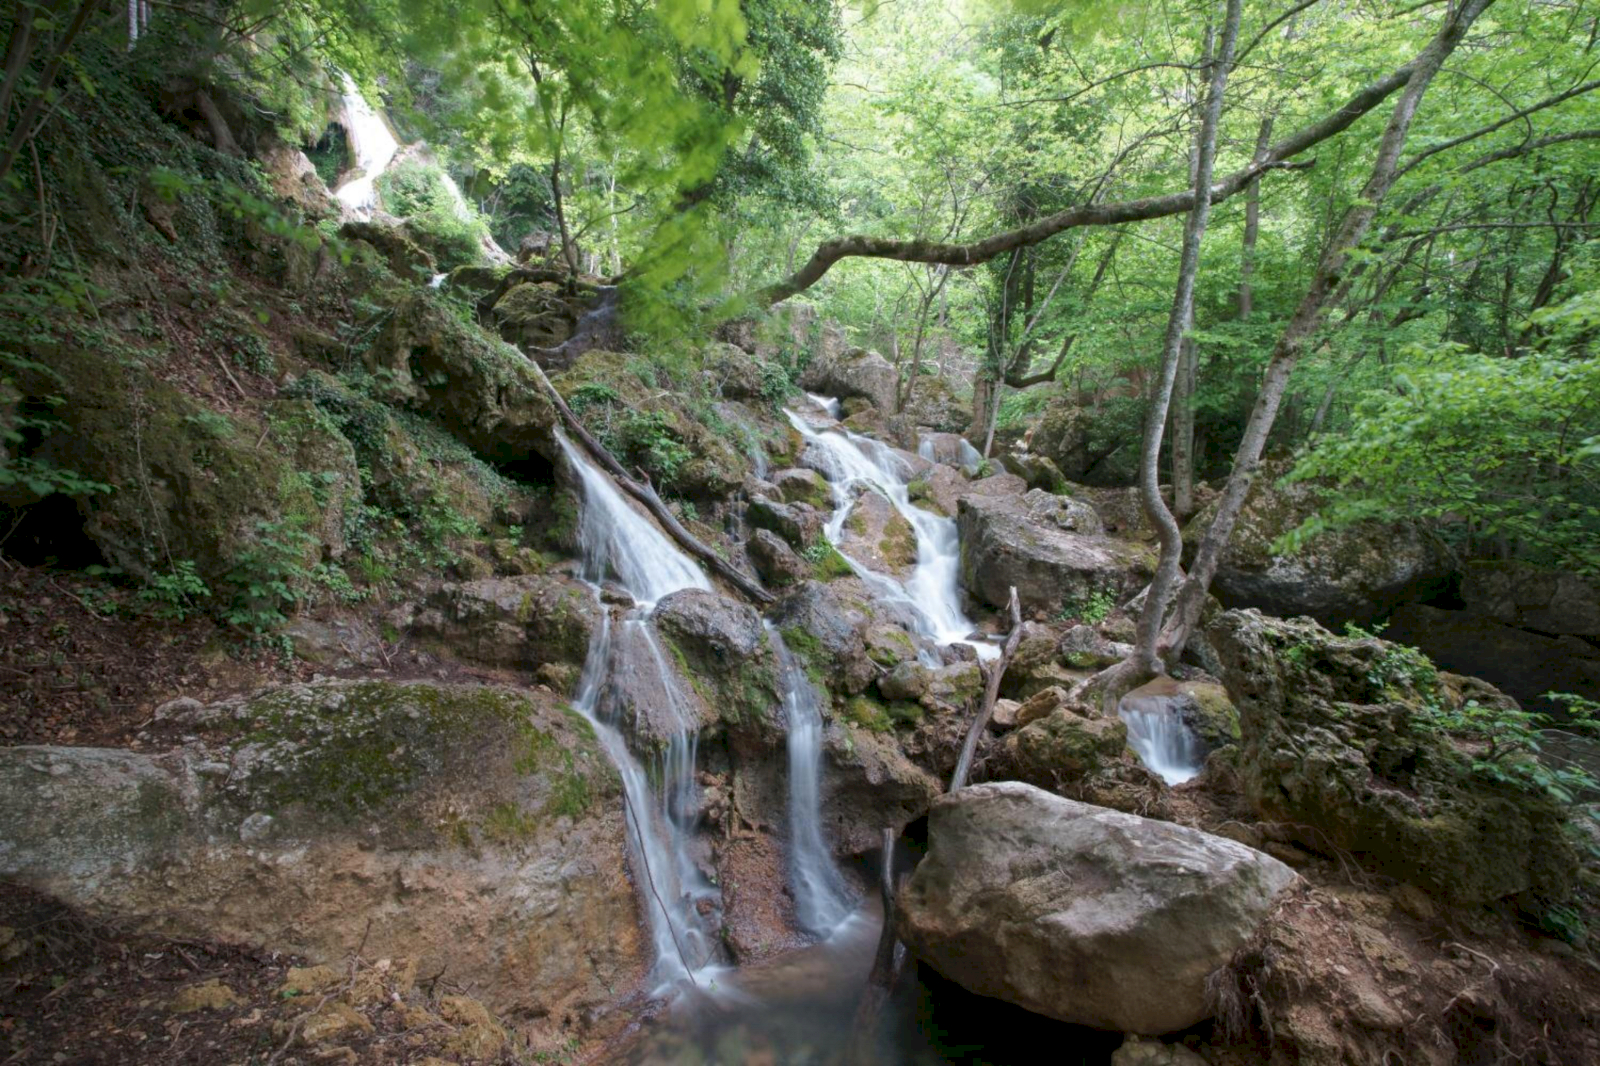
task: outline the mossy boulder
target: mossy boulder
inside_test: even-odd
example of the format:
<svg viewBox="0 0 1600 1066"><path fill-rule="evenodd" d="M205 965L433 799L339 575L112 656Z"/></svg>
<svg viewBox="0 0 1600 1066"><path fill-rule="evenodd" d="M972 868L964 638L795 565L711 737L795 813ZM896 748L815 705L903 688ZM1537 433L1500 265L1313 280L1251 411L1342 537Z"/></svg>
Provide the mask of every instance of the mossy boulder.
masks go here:
<svg viewBox="0 0 1600 1066"><path fill-rule="evenodd" d="M1311 850L1350 854L1385 873L1461 903L1476 904L1527 892L1545 899L1562 899L1576 878L1576 858L1564 830L1568 813L1512 761L1491 759L1482 739L1451 732L1451 721L1471 697L1482 708L1515 706L1480 683L1465 685L1437 672L1418 653L1376 638L1338 638L1309 619L1277 620L1249 610L1224 612L1206 631L1224 666L1223 682L1239 711L1243 739L1239 764L1245 793L1263 818L1281 823L1294 840Z"/></svg>
<svg viewBox="0 0 1600 1066"><path fill-rule="evenodd" d="M515 668L552 676L546 667L560 667L575 675L584 662L595 626L599 626L602 608L588 588L574 579L557 573L484 578L444 585L430 597L430 607L417 615L413 632L433 642L442 653L497 667Z"/></svg>
<svg viewBox="0 0 1600 1066"><path fill-rule="evenodd" d="M1308 615L1332 627L1353 620L1364 624L1384 616L1393 605L1443 581L1450 566L1418 527L1404 522L1363 522L1346 528L1319 533L1292 552L1277 550L1278 540L1318 514L1325 492L1312 482L1285 482L1286 466L1268 462L1256 477L1211 587L1225 607L1256 608L1281 617ZM1219 504L1215 501L1197 513L1189 524L1192 530L1207 529ZM1199 538L1191 535L1186 543L1195 545Z"/></svg>
<svg viewBox="0 0 1600 1066"><path fill-rule="evenodd" d="M803 503L822 511L831 511L833 501L828 483L815 471L803 468L791 468L775 471L767 479L775 487L778 497L785 503Z"/></svg>
<svg viewBox="0 0 1600 1066"><path fill-rule="evenodd" d="M189 737L182 747L161 754L90 748L14 747L0 750L0 802L13 815L0 826L0 874L102 917L170 935L256 944L341 968L356 942L376 957L411 957L425 973L447 967L496 1008L539 1015L597 1007L639 977L651 958L626 866L627 845L617 777L587 722L551 694L492 686L423 682L331 681L281 687L207 706L192 700L172 724ZM461 935L466 928L493 931L484 937Z"/></svg>
<svg viewBox="0 0 1600 1066"><path fill-rule="evenodd" d="M1026 782L1050 790L1059 790L1105 770L1121 758L1127 743L1126 726L1116 718L1082 715L1070 704L1059 703L1048 713L1007 734L985 768L988 778L1002 777Z"/></svg>
<svg viewBox="0 0 1600 1066"><path fill-rule="evenodd" d="M542 353L558 347L573 335L581 311L558 285L548 282L527 282L513 286L493 305L491 317L502 338L531 354Z"/></svg>
<svg viewBox="0 0 1600 1066"><path fill-rule="evenodd" d="M905 579L915 567L918 559L916 534L910 523L886 496L872 488L859 494L849 510L842 529L840 548L856 560L874 571Z"/></svg>
<svg viewBox="0 0 1600 1066"><path fill-rule="evenodd" d="M267 532L293 545L303 569L344 549L343 514L354 498L350 446L328 423L300 406L273 406L267 425L213 409L162 380L156 368L134 355L86 348L58 351L48 358L58 376L29 372L18 375L18 393L30 400L56 396L66 401L53 406L59 423L30 454L33 458L111 487L109 491L86 494L79 502L86 532L109 561L144 579L168 571L176 561L192 560L202 578L217 588ZM24 507L38 498L14 491L3 502Z"/></svg>
<svg viewBox="0 0 1600 1066"><path fill-rule="evenodd" d="M430 290L423 290L406 297L395 308L367 354L368 368L380 378L385 399L400 403L431 418L484 459L496 463L516 462L536 453L552 459L557 453L553 432L558 417L524 356L461 319Z"/></svg>
<svg viewBox="0 0 1600 1066"><path fill-rule="evenodd" d="M662 599L652 619L660 633L671 645L694 685L706 693L725 727L770 739L781 731L776 712L781 700L777 676L778 662L759 615L747 604L711 591L685 588Z"/></svg>
<svg viewBox="0 0 1600 1066"><path fill-rule="evenodd" d="M339 236L346 241L359 241L371 246L394 274L404 280L425 281L438 270L433 256L413 240L401 227L378 221L352 220L340 227Z"/></svg>

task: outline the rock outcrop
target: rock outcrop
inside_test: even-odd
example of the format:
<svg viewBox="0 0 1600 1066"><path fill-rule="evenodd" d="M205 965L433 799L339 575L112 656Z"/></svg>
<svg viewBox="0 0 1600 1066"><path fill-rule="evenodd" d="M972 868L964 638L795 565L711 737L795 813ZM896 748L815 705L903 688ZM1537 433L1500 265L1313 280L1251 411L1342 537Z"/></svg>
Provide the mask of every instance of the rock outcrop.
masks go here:
<svg viewBox="0 0 1600 1066"><path fill-rule="evenodd" d="M893 365L877 352L861 348L852 348L831 360L813 359L800 377L800 385L808 391L845 400L853 398L863 399L882 413L893 413L895 406L898 375Z"/></svg>
<svg viewBox="0 0 1600 1066"><path fill-rule="evenodd" d="M902 893L898 929L913 954L965 988L1063 1021L1135 1033L1156 1034L1187 1028L1207 1018L1205 979L1246 942L1296 875L1276 860L1241 844L1200 831L1063 799L1024 783L975 785L933 801L929 819L929 852Z"/></svg>
<svg viewBox="0 0 1600 1066"><path fill-rule="evenodd" d="M1417 652L1382 640L1335 637L1309 619L1277 620L1252 611L1226 611L1206 631L1224 666L1223 680L1239 711L1243 739L1239 767L1245 793L1263 818L1282 822L1293 840L1315 851L1350 854L1389 875L1463 904L1478 904L1525 892L1552 900L1564 897L1576 878L1576 858L1564 832L1565 811L1519 770L1518 757L1496 762L1481 736L1451 733L1453 717L1471 701L1490 714L1495 705L1515 706L1485 683L1440 674Z"/></svg>
<svg viewBox="0 0 1600 1066"><path fill-rule="evenodd" d="M1024 612L1052 617L1082 608L1094 597L1107 597L1118 603L1137 592L1149 581L1155 560L1149 549L1100 535L1100 521L1091 508L1035 489L1024 497L967 495L958 500L963 579L970 594L994 607L1004 607L1011 587L1017 588Z"/></svg>
<svg viewBox="0 0 1600 1066"><path fill-rule="evenodd" d="M1369 522L1316 535L1291 555L1274 551L1273 544L1317 513L1322 493L1312 483L1282 483L1283 466L1268 464L1257 476L1211 587L1225 606L1257 609L1282 617L1309 615L1330 626L1353 620L1365 623L1381 616L1395 603L1443 578L1445 570L1440 557L1418 529L1406 524ZM1215 512L1215 502L1194 515L1190 529L1207 529ZM1190 551L1199 537L1190 536Z"/></svg>
<svg viewBox="0 0 1600 1066"><path fill-rule="evenodd" d="M589 726L550 695L477 685L343 681L286 686L204 707L190 700L166 716L188 738L182 747L159 754L91 748L17 747L0 749L0 802L9 813L0 829L0 873L99 916L115 916L161 933L261 944L336 964L361 944L371 957L410 954L428 971L468 976L499 1008L541 1016L599 1006L640 975L648 957L629 880L619 786Z"/></svg>

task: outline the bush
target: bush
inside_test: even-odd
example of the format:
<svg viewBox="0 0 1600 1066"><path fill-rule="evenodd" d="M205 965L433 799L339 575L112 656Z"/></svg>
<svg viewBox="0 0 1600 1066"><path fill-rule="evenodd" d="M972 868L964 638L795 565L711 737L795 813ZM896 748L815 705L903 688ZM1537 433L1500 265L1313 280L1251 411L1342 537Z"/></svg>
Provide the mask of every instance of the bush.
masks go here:
<svg viewBox="0 0 1600 1066"><path fill-rule="evenodd" d="M446 184L444 172L438 167L415 160L404 160L378 177L377 186L386 210L403 218L412 237L433 255L442 271L480 260L480 244L487 231L482 219L470 205L464 207Z"/></svg>

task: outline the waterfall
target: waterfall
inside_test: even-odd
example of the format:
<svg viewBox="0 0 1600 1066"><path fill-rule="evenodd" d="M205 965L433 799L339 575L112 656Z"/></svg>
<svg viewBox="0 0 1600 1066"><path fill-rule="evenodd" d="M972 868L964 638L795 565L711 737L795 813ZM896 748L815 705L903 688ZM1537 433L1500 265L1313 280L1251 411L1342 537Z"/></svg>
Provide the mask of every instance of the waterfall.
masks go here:
<svg viewBox="0 0 1600 1066"><path fill-rule="evenodd" d="M715 977L713 931L721 897L695 863L690 844L699 809L696 773L697 728L687 699L665 657L648 613L651 606L664 596L684 588L710 588L706 575L624 499L611 481L558 432L558 440L570 464L579 474L584 494L579 530L585 577L599 596L599 582L611 574L640 603L614 627L608 611L591 641L573 706L589 720L622 779L625 794L629 851L648 918L656 959L652 975L657 995L687 979L698 985L702 977ZM672 726L658 771L659 795L619 731L611 683L620 671L645 669L655 672L668 706L658 709Z"/></svg>
<svg viewBox="0 0 1600 1066"><path fill-rule="evenodd" d="M992 644L967 640L975 628L962 609L959 537L955 521L915 506L909 501L907 471L901 459L884 443L839 429L818 432L794 411L786 411L789 421L819 453L836 507L824 533L836 547L855 497L851 488L863 486L880 491L912 526L917 543L917 564L903 585L864 566L841 551L857 574L888 599L901 601L911 607L920 632L937 644L970 643L984 659L999 654ZM819 404L837 406L837 401L813 396Z"/></svg>
<svg viewBox="0 0 1600 1066"><path fill-rule="evenodd" d="M400 147L384 116L369 105L349 74L342 74L342 99L348 137L357 173L345 181L336 191L336 196L360 219L370 218L378 203L375 181L387 167Z"/></svg>
<svg viewBox="0 0 1600 1066"><path fill-rule="evenodd" d="M579 531L585 579L596 584L611 576L643 606L649 607L666 595L684 588L710 589L710 583L701 568L682 553L655 525L628 503L614 483L558 431L558 440L567 459L580 476L584 498Z"/></svg>
<svg viewBox="0 0 1600 1066"><path fill-rule="evenodd" d="M768 623L767 631L779 658L787 727L789 788L788 805L790 837L789 848L790 883L794 893L798 922L806 931L819 935L831 934L854 911L854 896L836 867L821 826L819 779L823 722L818 693L776 628Z"/></svg>
<svg viewBox="0 0 1600 1066"><path fill-rule="evenodd" d="M1180 784L1194 778L1202 770L1205 752L1199 740L1186 725L1168 700L1153 698L1134 701L1124 698L1119 704L1119 716L1127 726L1128 742L1145 766L1170 785Z"/></svg>

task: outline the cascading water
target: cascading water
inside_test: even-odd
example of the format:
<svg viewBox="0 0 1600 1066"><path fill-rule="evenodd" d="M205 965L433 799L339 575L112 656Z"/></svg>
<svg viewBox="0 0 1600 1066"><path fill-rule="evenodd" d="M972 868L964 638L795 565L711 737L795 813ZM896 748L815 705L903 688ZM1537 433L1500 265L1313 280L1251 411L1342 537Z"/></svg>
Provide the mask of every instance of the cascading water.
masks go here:
<svg viewBox="0 0 1600 1066"><path fill-rule="evenodd" d="M697 734L687 701L667 664L647 612L658 599L683 588L710 588L706 575L621 496L616 487L563 436L558 437L564 453L582 481L584 495L579 531L585 577L599 597L599 583L611 575L640 603L614 627L607 612L589 648L573 706L590 721L623 780L630 849L646 905L656 958L653 976L658 994L687 979L695 984L721 970L712 965L716 946L701 909L715 914L720 896L695 863L690 843L699 806L695 780ZM620 733L608 683L622 662L637 670L643 663L656 672L668 706L659 710L670 727L659 775L659 796Z"/></svg>
<svg viewBox="0 0 1600 1066"><path fill-rule="evenodd" d="M903 585L870 569L840 551L858 575L885 598L902 601L911 607L921 633L937 644L971 643L981 657L988 658L999 654L992 644L968 641L975 627L961 607L959 534L954 520L931 513L910 503L906 467L892 449L878 441L837 428L819 432L793 411L785 411L790 422L805 440L816 447L836 505L824 533L836 547L855 498L854 488L880 491L913 528L917 545L917 564ZM838 401L816 396L811 398L828 410L836 410Z"/></svg>
<svg viewBox="0 0 1600 1066"><path fill-rule="evenodd" d="M1205 752L1203 745L1168 700L1158 697L1135 698L1130 696L1119 702L1119 716L1127 726L1128 743L1148 769L1160 776L1169 786L1179 784L1194 778L1203 767Z"/></svg>
<svg viewBox="0 0 1600 1066"><path fill-rule="evenodd" d="M370 106L349 74L342 74L342 99L346 122L346 129L357 173L340 185L335 194L358 218L367 219L377 207L378 201L375 182L387 167L400 147L384 116Z"/></svg>
<svg viewBox="0 0 1600 1066"><path fill-rule="evenodd" d="M790 876L799 924L807 931L823 937L836 929L855 911L855 898L836 867L822 830L819 785L823 721L818 693L776 628L769 623L766 629L779 658L787 727L789 788Z"/></svg>

